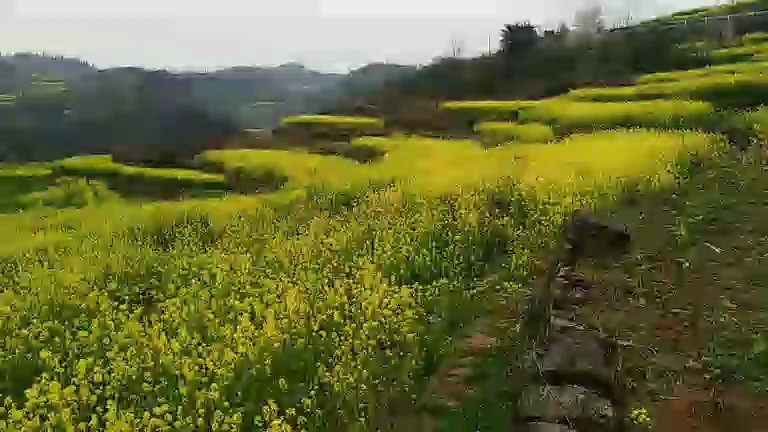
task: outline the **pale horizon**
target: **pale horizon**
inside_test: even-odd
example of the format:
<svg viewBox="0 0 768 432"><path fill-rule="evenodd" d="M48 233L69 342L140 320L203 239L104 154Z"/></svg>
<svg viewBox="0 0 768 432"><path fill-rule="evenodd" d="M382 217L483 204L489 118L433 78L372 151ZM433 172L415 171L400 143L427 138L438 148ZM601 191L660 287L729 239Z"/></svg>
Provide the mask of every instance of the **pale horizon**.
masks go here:
<svg viewBox="0 0 768 432"><path fill-rule="evenodd" d="M135 0L127 2L100 0L0 0L0 52L37 52L81 58L100 68L127 66L180 71L209 71L238 66L272 66L294 62L322 72L342 72L375 62L423 64L449 52L454 40L461 44L464 56L476 56L496 47L503 24L526 20L538 25L554 28L558 22L569 21L576 9L595 0L545 0L517 5L499 0L393 0L389 1L353 0L294 0L250 2L245 0L218 0L214 2L185 2L181 0ZM716 3L702 0L612 0L602 2L610 14L618 16L631 11L636 18L646 18L671 11Z"/></svg>

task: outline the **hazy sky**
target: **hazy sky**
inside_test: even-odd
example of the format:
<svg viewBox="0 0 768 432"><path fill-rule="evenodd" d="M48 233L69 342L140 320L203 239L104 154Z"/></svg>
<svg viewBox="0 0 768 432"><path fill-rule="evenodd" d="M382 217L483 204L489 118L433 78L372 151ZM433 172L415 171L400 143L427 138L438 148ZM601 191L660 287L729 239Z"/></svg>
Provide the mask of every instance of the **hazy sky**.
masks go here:
<svg viewBox="0 0 768 432"><path fill-rule="evenodd" d="M466 54L476 54L497 43L499 30L504 23L526 20L539 24L553 25L559 20L569 20L579 6L596 0L185 0L0 0L0 52L41 51L85 58L100 67L123 65L183 69L208 69L239 65L274 65L291 61L300 61L308 66L324 70L343 70L373 61L423 63L448 51L454 38L462 43ZM678 9L716 3L716 0L603 0L604 5L614 12L632 10L636 16L647 16Z"/></svg>

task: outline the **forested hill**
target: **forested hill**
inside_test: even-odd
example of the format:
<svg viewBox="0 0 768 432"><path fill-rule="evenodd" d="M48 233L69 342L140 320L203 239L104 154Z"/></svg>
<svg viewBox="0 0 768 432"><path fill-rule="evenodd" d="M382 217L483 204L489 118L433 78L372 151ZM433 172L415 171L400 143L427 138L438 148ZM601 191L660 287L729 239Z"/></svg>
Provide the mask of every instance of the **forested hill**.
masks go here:
<svg viewBox="0 0 768 432"><path fill-rule="evenodd" d="M274 67L240 66L209 72L168 73L172 76L188 82L192 98L213 115L232 121L240 128L271 128L277 125L281 117L326 109L334 104L335 100L352 90L356 91L371 90L388 80L402 77L404 73L416 69L410 66L376 63L353 71L349 74L325 73L310 69L295 62ZM8 56L0 56L0 94L14 95L29 88L31 84L46 81L61 82L72 85L94 78L99 70L82 59L22 53ZM142 73L140 68L114 68L132 70L136 73Z"/></svg>
<svg viewBox="0 0 768 432"><path fill-rule="evenodd" d="M510 23L499 30L499 46L494 52L473 58L443 57L411 74L371 91L358 93L354 104L339 105L335 113L347 115L354 113L356 106L374 107L365 115L384 117L388 124L408 129L440 129L442 115L435 109L439 102L449 100L511 99L516 100L543 99L562 94L574 89L633 84L640 74L691 69L733 62L753 56L752 48L741 48L743 35L768 31L768 15L760 12L768 9L768 0L744 0L733 4L687 10L630 25L626 22L613 23L602 6L587 7L577 12L571 24L563 23L550 29L543 29L527 22Z"/></svg>
<svg viewBox="0 0 768 432"><path fill-rule="evenodd" d="M57 158L87 152L105 152L141 161L162 160L168 162L189 156L202 149L220 146L243 129L272 129L285 116L327 110L351 90L372 89L415 68L385 64L370 65L349 75L314 71L299 64L287 64L275 67L237 67L211 72L174 72L127 67L100 70L81 59L35 54L0 55L0 160L35 160Z"/></svg>

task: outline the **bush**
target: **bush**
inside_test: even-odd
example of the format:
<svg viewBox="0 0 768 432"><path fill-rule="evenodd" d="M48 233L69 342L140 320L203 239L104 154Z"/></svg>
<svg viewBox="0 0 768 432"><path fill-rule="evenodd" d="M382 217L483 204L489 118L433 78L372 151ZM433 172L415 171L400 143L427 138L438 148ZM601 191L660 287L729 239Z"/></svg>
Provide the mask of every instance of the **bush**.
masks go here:
<svg viewBox="0 0 768 432"><path fill-rule="evenodd" d="M475 130L482 138L484 142L491 144L501 144L506 142L515 141L526 143L543 143L551 141L555 139L555 134L553 130L550 126L536 123L524 124L520 124L508 122L483 122L476 125Z"/></svg>
<svg viewBox="0 0 768 432"><path fill-rule="evenodd" d="M225 176L227 183L235 190L242 193L256 193L280 189L289 179L285 174L274 168L268 167L257 169L248 168L243 166L236 166L227 169Z"/></svg>
<svg viewBox="0 0 768 432"><path fill-rule="evenodd" d="M55 184L44 191L31 193L18 199L18 208L23 209L42 208L42 207L65 208L71 207L76 208L80 208L95 204L119 199L119 195L114 192L110 191L106 184L96 181L91 181L80 178L63 177L56 180Z"/></svg>
<svg viewBox="0 0 768 432"><path fill-rule="evenodd" d="M365 142L355 140L351 142L328 142L320 143L313 147L310 151L314 153L323 154L329 154L341 156L362 163L370 163L380 158L386 154L386 150L378 146Z"/></svg>
<svg viewBox="0 0 768 432"><path fill-rule="evenodd" d="M761 105L768 97L768 75L756 74L741 74L737 75L719 75L672 82L655 83L635 86L579 89L569 92L565 97L569 99L585 101L622 101L664 99L687 99L709 101L719 107L747 107Z"/></svg>
<svg viewBox="0 0 768 432"><path fill-rule="evenodd" d="M354 137L368 135L382 135L386 133L384 121L379 118L323 115L304 115L300 116L288 117L282 120L279 132L288 137L323 139L350 139Z"/></svg>
<svg viewBox="0 0 768 432"><path fill-rule="evenodd" d="M159 187L165 191L169 190L200 189L223 190L228 189L228 185L223 175L206 173L194 170L163 168L150 168L130 166L114 163L110 156L80 156L53 163L53 171L55 175L64 176L79 176L91 179L102 179L115 188L124 189L144 188L144 191L151 192L151 187Z"/></svg>
<svg viewBox="0 0 768 432"><path fill-rule="evenodd" d="M508 101L449 101L440 105L441 110L458 115L469 121L486 120L516 120L519 112L523 109L534 106L539 103L538 101L522 100L512 100Z"/></svg>
<svg viewBox="0 0 768 432"><path fill-rule="evenodd" d="M716 119L715 110L711 103L703 102L659 100L634 102L578 102L563 100L552 100L521 112L521 119L525 121L535 121L557 126L560 133L629 127L638 127L676 129L681 127L690 128L709 128Z"/></svg>

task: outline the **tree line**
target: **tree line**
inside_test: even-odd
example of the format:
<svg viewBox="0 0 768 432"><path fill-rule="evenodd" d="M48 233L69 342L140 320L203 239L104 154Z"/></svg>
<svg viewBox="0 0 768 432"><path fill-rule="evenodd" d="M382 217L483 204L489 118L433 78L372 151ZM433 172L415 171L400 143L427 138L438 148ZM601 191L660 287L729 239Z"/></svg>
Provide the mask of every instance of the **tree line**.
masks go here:
<svg viewBox="0 0 768 432"><path fill-rule="evenodd" d="M149 71L137 68L121 68L94 72L83 79L57 82L50 79L34 80L16 88L11 101L0 105L0 161L50 160L85 153L108 153L125 162L140 162L158 165L175 165L204 149L219 147L239 131L230 120L214 117L194 100L188 82L165 71ZM0 68L0 83L10 81L11 67Z"/></svg>
<svg viewBox="0 0 768 432"><path fill-rule="evenodd" d="M386 83L376 91L357 95L354 104L341 104L336 107L339 113L350 113L362 106L376 108L367 110L368 115L376 114L390 119L390 123L418 123L422 120L433 121L439 117L435 102L448 100L483 99L540 99L555 96L580 87L632 84L637 75L658 72L702 67L714 63L708 53L693 46L690 41L708 40L712 47L727 45L726 33L737 37L742 34L768 30L768 17L754 17L739 22L725 31L714 21L660 29L643 25L608 28L602 8L596 6L581 10L576 15L572 25L561 24L557 28L543 31L528 22L509 23L501 29L497 51L469 59L449 56L437 60L402 79Z"/></svg>

